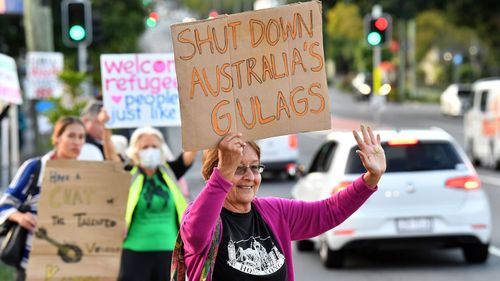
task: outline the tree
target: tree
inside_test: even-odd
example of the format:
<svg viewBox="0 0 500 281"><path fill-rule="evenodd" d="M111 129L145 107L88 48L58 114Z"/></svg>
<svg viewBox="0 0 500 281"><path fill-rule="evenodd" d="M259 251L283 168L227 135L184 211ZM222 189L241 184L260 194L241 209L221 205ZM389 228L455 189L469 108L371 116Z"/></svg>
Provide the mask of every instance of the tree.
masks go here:
<svg viewBox="0 0 500 281"><path fill-rule="evenodd" d="M22 17L15 15L10 16L4 15L0 15L0 52L8 55L12 57L17 57L21 55L21 51L25 48L26 42L25 44L24 30L22 21Z"/></svg>
<svg viewBox="0 0 500 281"><path fill-rule="evenodd" d="M211 6L210 2L209 1L201 0L183 0L184 5L188 8L192 10L197 12L200 15L207 15ZM220 13L222 13L222 11L217 11ZM222 0L218 0L220 1Z"/></svg>
<svg viewBox="0 0 500 281"><path fill-rule="evenodd" d="M326 12L326 24L325 33L327 34L325 42L325 56L334 60L338 68L338 70L345 73L350 71L354 57L354 50L359 44L363 44L363 36L364 32L363 21L360 15L358 7L352 4L345 4L340 2Z"/></svg>
<svg viewBox="0 0 500 281"><path fill-rule="evenodd" d="M53 103L53 108L47 110L44 114L48 117L49 121L53 124L62 116L79 116L81 111L85 105L88 99L82 97L82 90L81 86L83 82L87 79L86 74L79 72L69 70L65 70L59 75L59 79L61 80L63 84L65 89L63 94L61 97L55 98L53 97L48 100Z"/></svg>
<svg viewBox="0 0 500 281"><path fill-rule="evenodd" d="M419 62L432 47L437 47L442 50L447 50L455 52L453 53L459 52L463 54L466 53L470 45L477 37L474 31L469 28L462 27L460 28L455 26L448 21L442 12L433 10L420 13L416 19L417 31L417 59Z"/></svg>
<svg viewBox="0 0 500 281"><path fill-rule="evenodd" d="M482 55L488 55L484 59L492 68L496 68L493 74L500 75L500 47L500 37L499 33L500 27L500 2L495 0L485 0L481 1L465 0L456 0L454 1L446 1L447 3L445 11L448 18L457 25L464 26L474 29L488 47L489 51L485 51Z"/></svg>

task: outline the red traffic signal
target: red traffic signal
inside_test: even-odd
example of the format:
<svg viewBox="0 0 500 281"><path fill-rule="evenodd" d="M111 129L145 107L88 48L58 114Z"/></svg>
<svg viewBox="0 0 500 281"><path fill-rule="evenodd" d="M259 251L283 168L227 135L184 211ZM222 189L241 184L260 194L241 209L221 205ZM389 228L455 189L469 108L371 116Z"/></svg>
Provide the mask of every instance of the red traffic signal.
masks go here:
<svg viewBox="0 0 500 281"><path fill-rule="evenodd" d="M208 15L209 18L215 18L219 16L217 15L219 15L217 11L210 11Z"/></svg>
<svg viewBox="0 0 500 281"><path fill-rule="evenodd" d="M381 18L376 19L374 23L374 25L377 30L384 31L387 29L389 24L387 19L383 17L379 17Z"/></svg>

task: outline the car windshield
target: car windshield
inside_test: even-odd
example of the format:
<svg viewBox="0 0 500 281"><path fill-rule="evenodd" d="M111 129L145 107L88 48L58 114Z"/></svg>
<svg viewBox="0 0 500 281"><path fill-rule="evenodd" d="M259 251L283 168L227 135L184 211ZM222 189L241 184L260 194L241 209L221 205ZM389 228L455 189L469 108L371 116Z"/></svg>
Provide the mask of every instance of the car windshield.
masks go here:
<svg viewBox="0 0 500 281"><path fill-rule="evenodd" d="M386 172L406 172L419 171L440 170L455 169L457 165L463 162L457 152L451 144L447 142L420 142L415 145L405 145L391 146L384 142L382 145L386 154L387 166ZM359 148L355 147L351 149L349 160L346 167L346 173L362 173L366 171L362 165L355 151Z"/></svg>
<svg viewBox="0 0 500 281"><path fill-rule="evenodd" d="M469 90L462 89L464 90L459 90L458 92L458 96L462 98L466 98L470 97L470 96L472 92Z"/></svg>

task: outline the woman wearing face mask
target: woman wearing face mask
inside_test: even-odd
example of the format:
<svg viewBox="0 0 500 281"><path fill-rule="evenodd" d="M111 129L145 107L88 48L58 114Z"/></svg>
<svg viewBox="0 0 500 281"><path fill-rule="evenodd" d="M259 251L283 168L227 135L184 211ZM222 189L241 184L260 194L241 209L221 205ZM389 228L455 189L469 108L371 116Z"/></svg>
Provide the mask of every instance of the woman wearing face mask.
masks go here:
<svg viewBox="0 0 500 281"><path fill-rule="evenodd" d="M52 138L54 149L42 156L28 159L23 164L18 170L16 175L0 200L0 224L7 220L14 221L24 228L29 230L30 233L27 238L26 246L21 264L17 267L18 273L17 281L25 280L26 277L25 272L31 248L32 232L36 229L37 223L36 212L37 214L37 204L40 197L42 177L47 160L75 160L79 155L85 140L85 129L83 124L77 117L67 116L63 116L55 123ZM24 212L19 210L20 206L26 203L30 207L30 211ZM28 191L32 185L32 181L38 177L38 180L33 187L36 187L29 197Z"/></svg>
<svg viewBox="0 0 500 281"><path fill-rule="evenodd" d="M126 211L126 220L127 230L124 242L119 276L118 280L129 281L169 280L171 257L179 228L180 220L187 205L179 187L177 181L189 168L197 154L190 152L183 152L175 161L166 161L167 157L166 144L161 132L151 127L143 127L138 129L132 134L129 147L126 153L134 165L128 167L132 175L132 179Z"/></svg>

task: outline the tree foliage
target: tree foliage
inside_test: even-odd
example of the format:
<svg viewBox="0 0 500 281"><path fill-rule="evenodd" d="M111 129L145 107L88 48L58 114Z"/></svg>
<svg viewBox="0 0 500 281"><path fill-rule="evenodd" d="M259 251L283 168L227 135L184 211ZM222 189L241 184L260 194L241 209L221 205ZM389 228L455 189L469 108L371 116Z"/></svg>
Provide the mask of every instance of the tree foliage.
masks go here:
<svg viewBox="0 0 500 281"><path fill-rule="evenodd" d="M417 61L420 61L429 50L433 47L437 47L441 50L464 54L467 53L470 46L478 37L472 29L463 27L458 27L446 20L443 13L435 10L420 13L416 19L417 39Z"/></svg>
<svg viewBox="0 0 500 281"><path fill-rule="evenodd" d="M210 1L200 0L184 0L183 2L186 7L198 13L199 15L204 14L204 15L208 14L209 10L211 7ZM220 1L222 0L218 0Z"/></svg>
<svg viewBox="0 0 500 281"><path fill-rule="evenodd" d="M325 29L326 37L325 43L326 57L331 58L335 61L339 69L343 71L348 71L352 66L349 64L354 61L355 52L354 51L359 44L362 44L364 31L363 24L363 20L360 15L358 7L352 4L346 4L340 2L326 12L326 25Z"/></svg>
<svg viewBox="0 0 500 281"><path fill-rule="evenodd" d="M22 50L25 48L25 42L24 33L22 25L22 17L18 16L4 16L0 15L0 53L3 53L13 57L16 57L20 55Z"/></svg>
<svg viewBox="0 0 500 281"><path fill-rule="evenodd" d="M69 70L64 70L59 76L59 78L63 84L65 89L63 95L57 98L53 97L49 98L49 101L52 102L53 107L44 113L48 118L53 125L61 116L79 116L81 111L87 102L87 98L82 97L82 90L81 86L83 82L87 79L87 75L83 73Z"/></svg>

